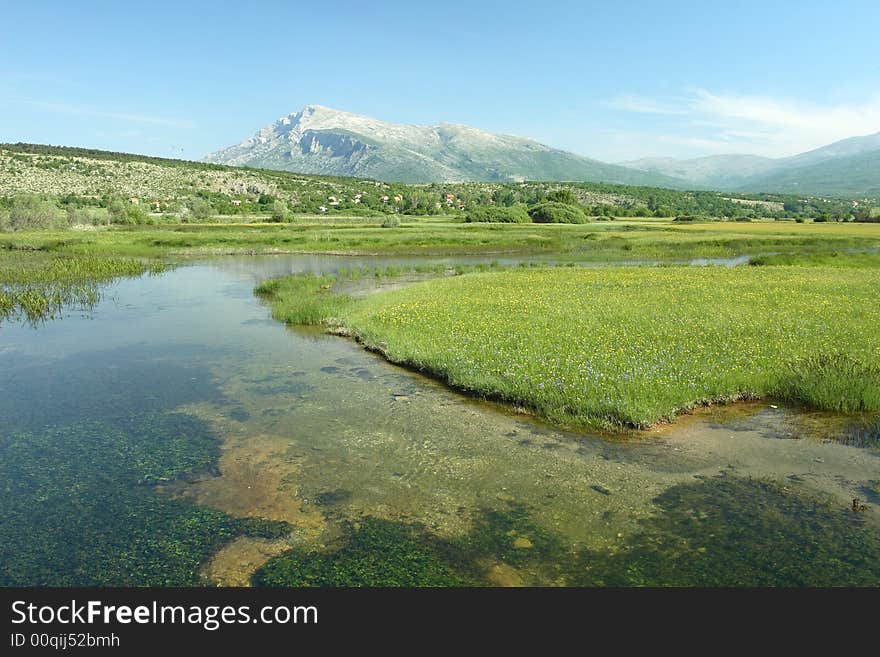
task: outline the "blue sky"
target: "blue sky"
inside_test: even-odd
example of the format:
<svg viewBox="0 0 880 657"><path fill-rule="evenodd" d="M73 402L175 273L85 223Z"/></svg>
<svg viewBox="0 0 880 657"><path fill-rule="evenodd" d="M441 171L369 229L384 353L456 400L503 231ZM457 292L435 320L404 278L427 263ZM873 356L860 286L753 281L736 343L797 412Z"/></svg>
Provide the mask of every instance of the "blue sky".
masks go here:
<svg viewBox="0 0 880 657"><path fill-rule="evenodd" d="M831 2L802 1L554 2L185 2L53 2L0 0L4 36L0 40L0 140L74 145L194 159L241 140L269 122L312 102L397 122L423 124L453 122L531 138L584 155L611 161L662 155L685 157L737 151L782 157L849 136L880 131L880 58L876 46L880 16L878 0Z"/></svg>

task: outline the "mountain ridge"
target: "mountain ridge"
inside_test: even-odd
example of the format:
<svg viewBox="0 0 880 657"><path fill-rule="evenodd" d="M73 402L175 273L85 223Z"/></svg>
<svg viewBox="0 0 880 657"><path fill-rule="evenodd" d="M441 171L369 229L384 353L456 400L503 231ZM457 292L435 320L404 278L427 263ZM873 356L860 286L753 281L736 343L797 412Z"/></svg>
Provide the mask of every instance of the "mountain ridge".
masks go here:
<svg viewBox="0 0 880 657"><path fill-rule="evenodd" d="M880 132L867 135L851 137L802 153L782 158L768 158L752 155L727 154L688 159L664 158L644 158L620 164L648 172L677 177L713 189L752 192L803 192L816 195L854 194L873 195L880 189L880 166L875 165L880 157Z"/></svg>
<svg viewBox="0 0 880 657"><path fill-rule="evenodd" d="M207 155L202 161L224 164L254 166L303 173L352 176L404 182L516 181L535 180L599 181L680 188L684 181L602 162L557 149L523 137L492 133L461 124L444 123L428 126L392 123L319 105L306 105L303 109L291 113L260 129L252 136L237 144Z"/></svg>
<svg viewBox="0 0 880 657"><path fill-rule="evenodd" d="M689 159L649 158L612 164L561 150L524 137L493 133L462 124L444 122L433 125L398 124L313 103L280 118L238 143L205 156L203 162L281 170L295 173L366 178L391 182L420 183L445 182L502 182L539 181L600 182L681 189L766 193L781 192L821 195L870 195L880 190L880 170L872 153L880 153L880 133L853 137L789 157L771 158L746 154L722 154Z"/></svg>

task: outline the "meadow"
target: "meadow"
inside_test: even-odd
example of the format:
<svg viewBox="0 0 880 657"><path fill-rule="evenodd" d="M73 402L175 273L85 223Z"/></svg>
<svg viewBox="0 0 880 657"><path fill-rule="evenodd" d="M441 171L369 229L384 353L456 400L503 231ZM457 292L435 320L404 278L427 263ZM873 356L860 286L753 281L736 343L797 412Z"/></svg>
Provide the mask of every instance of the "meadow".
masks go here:
<svg viewBox="0 0 880 657"><path fill-rule="evenodd" d="M0 233L0 258L5 251L41 251L77 255L103 255L158 258L172 256L273 253L334 253L350 255L389 254L414 255L499 254L553 254L564 260L592 262L653 260L670 261L698 258L723 258L772 253L808 253L880 248L880 223L799 223L784 221L678 223L668 219L630 218L576 225L538 224L466 223L450 217L403 217L398 227L382 228L382 220L359 217L302 217L292 224L229 223L110 227L87 230L23 231Z"/></svg>
<svg viewBox="0 0 880 657"><path fill-rule="evenodd" d="M845 412L880 412L880 303L880 271L876 267L774 266L753 267L680 267L526 268L439 278L360 298L334 294L332 278L294 277L266 283L257 291L272 300L274 317L294 323L323 323L336 332L349 334L394 362L431 374L464 392L517 405L562 425L608 428L644 428L699 405L752 398L774 398L818 409Z"/></svg>

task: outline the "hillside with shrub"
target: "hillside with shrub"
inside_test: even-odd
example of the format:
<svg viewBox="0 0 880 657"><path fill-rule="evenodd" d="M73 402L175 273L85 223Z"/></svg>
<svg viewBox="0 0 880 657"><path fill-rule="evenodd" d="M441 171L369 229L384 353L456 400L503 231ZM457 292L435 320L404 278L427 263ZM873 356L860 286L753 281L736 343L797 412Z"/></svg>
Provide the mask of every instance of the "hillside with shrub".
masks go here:
<svg viewBox="0 0 880 657"><path fill-rule="evenodd" d="M294 222L297 216L310 215L376 217L377 224L390 215L442 215L473 222L583 222L590 218L687 216L699 219L771 218L780 219L877 221L880 210L876 199L848 199L775 195L750 195L703 191L688 191L602 183L522 182L480 182L409 184L362 179L297 174L280 171L235 167L76 148L23 144L1 144L0 149L0 230L13 230L62 227L74 225L124 225L226 221Z"/></svg>

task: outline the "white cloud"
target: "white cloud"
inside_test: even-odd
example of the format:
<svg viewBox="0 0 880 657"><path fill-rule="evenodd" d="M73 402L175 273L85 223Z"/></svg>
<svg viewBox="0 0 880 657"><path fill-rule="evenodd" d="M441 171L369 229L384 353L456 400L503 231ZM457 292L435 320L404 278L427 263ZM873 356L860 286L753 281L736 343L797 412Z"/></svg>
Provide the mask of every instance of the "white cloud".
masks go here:
<svg viewBox="0 0 880 657"><path fill-rule="evenodd" d="M697 90L683 97L660 99L643 99L631 96L620 97L611 104L614 108L625 111L687 118L678 135L667 135L660 140L691 146L709 152L750 152L770 156L786 156L812 149L849 137L880 132L880 93L866 101L847 104L821 105L792 100L757 96L713 93L705 90Z"/></svg>
<svg viewBox="0 0 880 657"><path fill-rule="evenodd" d="M684 98L675 100L670 99L662 100L652 99L629 95L619 97L608 103L611 108L620 110L641 113L669 115L685 115L690 113L688 109L680 106Z"/></svg>
<svg viewBox="0 0 880 657"><path fill-rule="evenodd" d="M22 102L33 107L50 111L67 114L90 116L119 120L130 122L151 124L182 128L194 128L193 122L139 114L114 112L92 107L40 101L24 100Z"/></svg>

